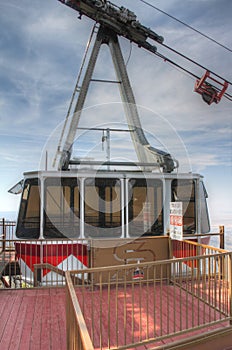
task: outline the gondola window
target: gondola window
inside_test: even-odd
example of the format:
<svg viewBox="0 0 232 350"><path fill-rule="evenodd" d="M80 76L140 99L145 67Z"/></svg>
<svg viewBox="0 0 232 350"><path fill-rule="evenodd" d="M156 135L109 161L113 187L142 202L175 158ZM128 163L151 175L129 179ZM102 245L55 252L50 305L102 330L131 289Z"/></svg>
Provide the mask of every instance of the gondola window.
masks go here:
<svg viewBox="0 0 232 350"><path fill-rule="evenodd" d="M129 179L129 194L128 192L129 199L128 212L129 210L129 236L155 235L159 235L163 233L163 190L162 181L154 179Z"/></svg>
<svg viewBox="0 0 232 350"><path fill-rule="evenodd" d="M176 179L172 181L172 202L178 202L178 201L182 202L183 208L183 233L189 234L190 233L195 233L196 231L196 211L195 206L196 208L195 199L195 182L192 180L186 180Z"/></svg>
<svg viewBox="0 0 232 350"><path fill-rule="evenodd" d="M119 179L99 178L89 178L85 180L85 196L84 210L85 232L85 237L119 237L121 234L121 187Z"/></svg>
<svg viewBox="0 0 232 350"><path fill-rule="evenodd" d="M44 220L44 238L56 238L63 237L72 238L79 237L80 233L80 212L79 210L80 206L79 181L75 178L47 178L45 181L45 197Z"/></svg>
<svg viewBox="0 0 232 350"><path fill-rule="evenodd" d="M27 179L24 184L24 187L21 199L20 209L19 212L18 223L16 233L17 238L33 238L38 239L40 234L40 198L39 183L38 179Z"/></svg>

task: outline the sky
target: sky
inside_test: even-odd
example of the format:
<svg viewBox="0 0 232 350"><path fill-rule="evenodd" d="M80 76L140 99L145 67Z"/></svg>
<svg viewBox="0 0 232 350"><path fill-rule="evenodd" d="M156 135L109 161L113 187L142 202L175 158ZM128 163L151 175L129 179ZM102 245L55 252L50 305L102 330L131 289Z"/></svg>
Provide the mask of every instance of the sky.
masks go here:
<svg viewBox="0 0 232 350"><path fill-rule="evenodd" d="M94 22L84 16L80 21L77 12L55 0L9 0L0 2L0 170L0 213L7 216L7 212L17 212L20 197L8 193L8 190L22 178L24 172L43 168L44 152L49 150L50 159L56 147L74 88L88 39ZM195 79L143 49L139 48L121 37L120 42L137 105L142 125L151 144L169 151L180 163L180 171L193 171L203 175L209 197L208 202L212 225L232 226L232 102L224 98L219 103L208 106L194 90ZM139 21L163 37L165 44L182 53L226 79L232 82L232 53L180 23L138 0L113 0L116 5L125 7L135 12ZM232 7L232 0L164 0L149 0L151 4L193 27L231 49L232 45L231 37L232 27L231 17ZM101 127L126 128L126 120L122 109L120 96L116 84L104 84L92 83L80 121L79 127ZM101 144L102 133L94 132L78 131L74 147L74 156L106 159L106 146ZM128 133L111 132L111 157L116 160L118 155L123 159L134 160L133 151ZM116 79L107 47L102 47L93 77L100 79ZM184 60L157 44L158 51L191 71L198 76L203 76L205 70ZM226 92L232 94L231 84Z"/></svg>

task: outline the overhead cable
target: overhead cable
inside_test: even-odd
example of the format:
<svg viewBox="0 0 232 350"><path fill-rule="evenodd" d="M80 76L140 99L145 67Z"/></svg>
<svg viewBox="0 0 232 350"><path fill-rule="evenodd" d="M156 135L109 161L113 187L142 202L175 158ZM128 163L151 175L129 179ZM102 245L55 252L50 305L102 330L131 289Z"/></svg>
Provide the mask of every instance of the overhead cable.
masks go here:
<svg viewBox="0 0 232 350"><path fill-rule="evenodd" d="M185 26L199 34L204 37L218 45L227 50L231 52L232 52L232 49L222 44L216 40L200 31L175 17L160 9L148 2L149 1L143 0L138 0L141 2L147 5L164 14L169 17Z"/></svg>
<svg viewBox="0 0 232 350"><path fill-rule="evenodd" d="M157 52L153 54L160 58L166 62L167 62L191 76L197 79L200 79L200 77L190 71L174 61L163 55L158 52ZM225 92L223 96L229 100L232 101L232 95ZM212 87L218 91L219 90L217 86L211 85ZM227 83L231 84L230 82ZM215 74L212 72L211 72L211 73Z"/></svg>
<svg viewBox="0 0 232 350"><path fill-rule="evenodd" d="M174 49L163 43L162 46L163 46L168 49L182 57L187 60L200 67L201 68L205 69L203 70L208 70L217 77L228 82L228 84L232 85L232 82L231 82L226 79L225 79L216 73L212 71L211 71L207 68L202 65L194 60Z"/></svg>

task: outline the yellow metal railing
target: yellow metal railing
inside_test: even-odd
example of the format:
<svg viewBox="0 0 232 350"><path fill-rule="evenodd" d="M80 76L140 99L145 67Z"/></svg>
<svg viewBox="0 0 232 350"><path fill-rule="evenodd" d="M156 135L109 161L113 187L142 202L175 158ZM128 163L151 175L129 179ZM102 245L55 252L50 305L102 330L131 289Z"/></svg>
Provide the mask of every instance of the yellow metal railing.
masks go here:
<svg viewBox="0 0 232 350"><path fill-rule="evenodd" d="M66 284L67 292L67 343L68 349L103 349L126 349L148 344L165 346L168 342L195 334L214 331L231 325L232 321L231 280L232 253L209 245L197 243L192 240L178 241L172 241L167 237L144 237L134 240L109 241L104 248L98 241L87 239L72 241L63 239L55 240L17 240L4 238L1 242L2 250L0 256L0 277L5 287L54 286ZM118 261L121 265L104 267L104 265L114 265ZM76 256L78 259L67 259L68 256ZM136 263L136 256L142 257Z"/></svg>
<svg viewBox="0 0 232 350"><path fill-rule="evenodd" d="M231 297L231 273L232 253L214 250L208 254L209 247L195 243L195 248L200 248L205 255L197 255L177 259L119 266L97 268L66 272L66 279L71 283L80 307L76 315L80 334L80 323L84 321L94 349L127 349L149 344L156 346L193 335L205 336L204 334L229 327L232 320ZM72 339L72 333L67 327L68 344L78 341L81 334ZM71 346L67 349L76 348Z"/></svg>
<svg viewBox="0 0 232 350"><path fill-rule="evenodd" d="M94 349L83 317L75 291L71 278L70 274L66 272L66 318L67 340L67 349L84 350L90 350Z"/></svg>
<svg viewBox="0 0 232 350"><path fill-rule="evenodd" d="M75 241L67 239L38 239L31 240L27 239L23 240L10 239L6 237L14 236L15 223L2 220L0 226L2 239L0 239L0 276L2 283L0 281L0 287L4 286L14 288L38 286L58 286L65 284L64 272L67 270L72 270L89 267L121 265L130 263L139 260L142 262L166 260L174 256L180 258L198 255L206 255L224 252L223 250L205 245L199 245L193 241L173 241L169 240L168 236L154 237L143 237L136 239L101 240L87 239L79 239ZM50 264L50 268L46 266L43 264ZM37 265L36 275L35 272L35 265ZM197 261L192 261L196 265Z"/></svg>

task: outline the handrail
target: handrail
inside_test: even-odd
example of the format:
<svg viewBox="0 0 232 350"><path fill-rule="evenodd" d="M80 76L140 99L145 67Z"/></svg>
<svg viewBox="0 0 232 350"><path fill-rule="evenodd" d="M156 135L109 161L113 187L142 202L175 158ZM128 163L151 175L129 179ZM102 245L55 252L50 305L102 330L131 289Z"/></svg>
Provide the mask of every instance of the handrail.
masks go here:
<svg viewBox="0 0 232 350"><path fill-rule="evenodd" d="M138 263L132 263L124 265L105 266L88 268L83 271L83 269L71 270L68 271L72 274L95 273L99 272L104 273L109 272L113 270L123 269L124 270L130 270L134 268L138 267ZM160 264L164 265L168 265L171 263L177 262L180 263L184 263L189 261L202 259L203 256L191 256L189 257L180 258L174 259L168 259L160 261L144 262L139 263L139 267L143 268L148 267L159 266ZM229 252L227 251L222 251L224 252L219 252L214 254L210 254L204 255L204 258L215 258L220 257L227 256Z"/></svg>
<svg viewBox="0 0 232 350"><path fill-rule="evenodd" d="M220 253L225 253L229 251L222 248L219 248L208 245L202 243L194 242L190 240L185 240L182 242L184 242L190 245L203 248L206 249L211 249L209 250L214 251Z"/></svg>
<svg viewBox="0 0 232 350"><path fill-rule="evenodd" d="M48 286L64 285L65 281L64 270L69 269L92 267L107 265L113 265L122 264L125 262L136 262L137 248L141 249L137 243L140 240L147 241L143 248L144 253L137 252L144 260L140 261L162 260L175 257L184 259L188 256L206 255L226 252L226 250L198 243L193 240L173 241L166 236L157 236L153 237L129 238L120 239L120 245L117 238L106 238L104 247L108 249L107 252L103 249L102 253L99 245L99 241L92 238L77 238L76 241L64 238L54 239L0 239L0 261L6 260L10 262L10 268L6 269L6 275L14 282L10 285L14 288L33 286ZM44 270L40 277L38 270L34 275L34 264L42 264L48 263L47 268L43 265ZM112 254L112 258L105 260L103 252L109 255ZM124 244L128 245L124 250L119 247ZM157 247L157 240L160 241L161 246ZM117 250L111 249L113 243ZM71 255L71 259L67 261L67 257ZM146 256L146 250L150 253ZM133 256L134 261L130 260ZM14 283L15 279L18 283Z"/></svg>
<svg viewBox="0 0 232 350"><path fill-rule="evenodd" d="M67 338L67 350L75 349L82 350L94 350L92 342L90 338L86 324L80 307L75 291L72 281L70 272L68 270L65 274L66 282L66 316Z"/></svg>
<svg viewBox="0 0 232 350"><path fill-rule="evenodd" d="M213 253L160 261L139 263L139 268L143 271L143 279L133 280L133 272L138 264L131 264L114 266L91 268L84 270L74 270L66 273L69 277L69 282L73 284L73 289L78 300L80 308L94 347L101 349L105 348L123 349L155 343L157 341L172 341L182 339L184 335L188 338L195 332L198 340L216 329L223 330L227 327L231 327L232 319L232 300L231 296L232 284L231 271L232 253L215 249ZM204 249L208 247L195 242L194 244ZM75 285L75 278L78 274L80 283ZM88 276L88 282L84 276ZM164 324L168 325L166 330Z"/></svg>
<svg viewBox="0 0 232 350"><path fill-rule="evenodd" d="M65 271L55 266L48 263L42 263L40 264L34 264L33 279L34 284L33 282L34 287L38 287L40 284L38 272L39 270L46 269L54 272L59 275L63 277L65 277ZM76 279L75 284L78 279L76 276Z"/></svg>
<svg viewBox="0 0 232 350"><path fill-rule="evenodd" d="M39 286L38 277L38 270L41 269L48 269L54 272L63 277L65 277L65 271L62 270L56 267L55 266L48 263L43 263L39 264L34 264L34 270L33 274L34 278L34 287L35 287Z"/></svg>

